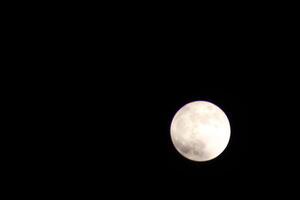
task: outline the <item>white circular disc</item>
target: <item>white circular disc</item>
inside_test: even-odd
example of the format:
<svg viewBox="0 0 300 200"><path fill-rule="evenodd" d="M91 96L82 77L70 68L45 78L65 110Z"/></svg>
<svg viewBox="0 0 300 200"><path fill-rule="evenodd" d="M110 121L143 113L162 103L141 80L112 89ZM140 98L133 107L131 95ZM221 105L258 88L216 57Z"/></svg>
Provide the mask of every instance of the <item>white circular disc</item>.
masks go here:
<svg viewBox="0 0 300 200"><path fill-rule="evenodd" d="M229 121L227 117L223 111L217 106L209 102L205 101L197 101L186 104L182 107L175 115L172 121L170 130L171 134L171 138L174 145L177 151L186 158L195 161L207 161L215 158L221 154L224 150L228 144L230 137L230 126Z"/></svg>

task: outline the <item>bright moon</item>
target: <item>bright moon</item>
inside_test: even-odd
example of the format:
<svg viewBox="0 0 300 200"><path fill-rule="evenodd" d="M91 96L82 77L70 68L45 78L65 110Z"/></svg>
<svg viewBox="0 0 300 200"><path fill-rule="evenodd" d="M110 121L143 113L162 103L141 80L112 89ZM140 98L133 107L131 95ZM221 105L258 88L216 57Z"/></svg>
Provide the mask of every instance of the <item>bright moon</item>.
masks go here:
<svg viewBox="0 0 300 200"><path fill-rule="evenodd" d="M182 107L175 115L172 121L170 130L171 134L171 138L174 145L178 152L185 157L191 160L196 161L206 161L214 159L222 153L226 147L229 141L230 137L230 126L229 121L227 117L223 111L217 106L209 102L205 101L196 101L187 104Z"/></svg>

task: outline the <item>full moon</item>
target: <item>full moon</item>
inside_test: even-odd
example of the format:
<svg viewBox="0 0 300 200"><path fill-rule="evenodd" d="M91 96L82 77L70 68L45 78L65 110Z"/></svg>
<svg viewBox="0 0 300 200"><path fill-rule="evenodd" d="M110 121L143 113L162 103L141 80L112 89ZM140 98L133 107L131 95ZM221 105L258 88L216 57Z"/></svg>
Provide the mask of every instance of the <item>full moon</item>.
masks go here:
<svg viewBox="0 0 300 200"><path fill-rule="evenodd" d="M171 134L171 138L174 145L177 151L184 157L193 161L208 161L213 159L219 156L225 149L228 144L230 137L230 124L228 119L225 113L217 106L212 103L205 101L196 101L187 104L182 107L175 115L172 121L170 130Z"/></svg>

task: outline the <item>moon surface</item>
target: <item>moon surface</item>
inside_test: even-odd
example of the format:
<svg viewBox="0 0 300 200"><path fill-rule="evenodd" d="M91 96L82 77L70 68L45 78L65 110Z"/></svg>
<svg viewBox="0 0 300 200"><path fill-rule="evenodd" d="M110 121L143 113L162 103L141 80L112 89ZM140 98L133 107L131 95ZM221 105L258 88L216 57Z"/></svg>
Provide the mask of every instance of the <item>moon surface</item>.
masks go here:
<svg viewBox="0 0 300 200"><path fill-rule="evenodd" d="M174 145L177 151L183 156L188 159L195 161L208 161L213 159L220 155L225 149L228 144L230 137L230 124L228 119L226 115L219 107L212 103L205 101L197 101L186 104L182 107L175 115L172 121L170 130L171 134L171 138Z"/></svg>

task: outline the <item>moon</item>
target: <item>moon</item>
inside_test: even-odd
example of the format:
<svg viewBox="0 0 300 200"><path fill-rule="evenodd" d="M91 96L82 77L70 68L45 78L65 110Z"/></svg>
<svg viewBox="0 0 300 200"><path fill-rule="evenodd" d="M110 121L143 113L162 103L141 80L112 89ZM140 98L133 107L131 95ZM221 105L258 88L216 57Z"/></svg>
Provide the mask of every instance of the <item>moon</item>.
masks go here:
<svg viewBox="0 0 300 200"><path fill-rule="evenodd" d="M193 161L208 161L213 159L217 157L224 151L228 144L230 137L230 124L228 119L226 115L219 107L212 103L205 101L195 101L185 105L180 109L178 110L173 119L170 127L171 139L177 151L184 157Z"/></svg>

